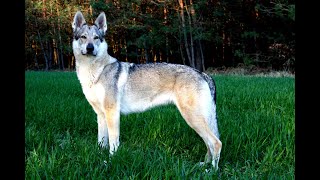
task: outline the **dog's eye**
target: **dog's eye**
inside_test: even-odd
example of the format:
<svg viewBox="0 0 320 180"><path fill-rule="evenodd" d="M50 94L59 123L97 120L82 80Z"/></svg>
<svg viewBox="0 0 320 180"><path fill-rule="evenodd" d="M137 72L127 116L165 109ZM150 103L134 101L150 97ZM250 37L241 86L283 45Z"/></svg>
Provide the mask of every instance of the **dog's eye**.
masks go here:
<svg viewBox="0 0 320 180"><path fill-rule="evenodd" d="M94 38L95 40L99 38L100 37L96 36Z"/></svg>
<svg viewBox="0 0 320 180"><path fill-rule="evenodd" d="M82 39L86 39L86 36L82 35L81 37Z"/></svg>

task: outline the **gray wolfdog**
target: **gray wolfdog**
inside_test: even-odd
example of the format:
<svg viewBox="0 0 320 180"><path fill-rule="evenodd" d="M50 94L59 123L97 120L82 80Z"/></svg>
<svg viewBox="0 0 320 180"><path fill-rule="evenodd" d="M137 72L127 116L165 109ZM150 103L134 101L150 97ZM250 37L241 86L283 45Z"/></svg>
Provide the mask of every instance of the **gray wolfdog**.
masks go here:
<svg viewBox="0 0 320 180"><path fill-rule="evenodd" d="M108 54L108 46L105 40L105 34L107 30L107 23L105 13L101 12L92 26L87 24L82 13L79 10L75 15L72 23L73 33L73 51L76 61L76 73L82 87L83 93L97 115L98 131L98 142L101 147L107 148L109 143L109 151L111 155L116 151L119 145L120 125L120 113L125 114L136 112L141 112L155 106L171 103L175 104L188 125L196 131L203 140L207 148L207 153L205 159L205 163L212 163L213 167L217 170L222 144L219 138L219 134L217 125L216 102L216 90L214 81L206 74L198 71L188 66L168 63L140 64L121 62Z"/></svg>

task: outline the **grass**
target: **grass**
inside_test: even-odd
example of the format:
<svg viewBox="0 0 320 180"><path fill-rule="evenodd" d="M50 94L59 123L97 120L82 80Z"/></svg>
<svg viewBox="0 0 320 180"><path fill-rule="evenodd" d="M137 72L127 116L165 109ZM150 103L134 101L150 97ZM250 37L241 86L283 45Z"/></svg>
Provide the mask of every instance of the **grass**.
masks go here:
<svg viewBox="0 0 320 180"><path fill-rule="evenodd" d="M121 116L121 125L120 146L116 154L109 159L108 150L100 150L97 145L97 128L96 115L86 100L83 94L75 72L40 72L26 71L25 76L25 179L295 179L295 102L294 77L262 77L227 75L214 75L217 87L217 107L219 129L223 145L218 172L206 173L203 167L196 165L205 158L206 148L202 140L184 121L178 111L173 105L157 107L146 112Z"/></svg>

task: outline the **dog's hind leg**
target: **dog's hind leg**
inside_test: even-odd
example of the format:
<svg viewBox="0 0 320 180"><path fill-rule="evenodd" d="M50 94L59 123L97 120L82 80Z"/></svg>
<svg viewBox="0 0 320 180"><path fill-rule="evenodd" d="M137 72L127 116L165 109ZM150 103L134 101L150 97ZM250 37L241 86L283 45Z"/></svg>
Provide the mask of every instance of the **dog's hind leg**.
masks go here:
<svg viewBox="0 0 320 180"><path fill-rule="evenodd" d="M205 118L200 116L196 116L191 113L193 112L186 112L183 110L184 112L181 113L184 118L189 126L194 129L197 133L203 140L206 145L207 149L207 153L205 158L206 162L211 162L213 167L217 170L219 161L222 144L220 140L214 135L212 131L209 127Z"/></svg>
<svg viewBox="0 0 320 180"><path fill-rule="evenodd" d="M213 108L211 98L207 98L210 97L210 92L201 90L196 92L188 91L183 91L179 93L176 93L176 104L182 116L190 127L194 129L201 138L202 138L206 145L208 150L206 156L206 162L211 162L214 169L217 170L219 161L222 144L218 137L218 132L213 131L218 127L209 127L212 120L213 115L212 114ZM188 94L188 96L185 95Z"/></svg>

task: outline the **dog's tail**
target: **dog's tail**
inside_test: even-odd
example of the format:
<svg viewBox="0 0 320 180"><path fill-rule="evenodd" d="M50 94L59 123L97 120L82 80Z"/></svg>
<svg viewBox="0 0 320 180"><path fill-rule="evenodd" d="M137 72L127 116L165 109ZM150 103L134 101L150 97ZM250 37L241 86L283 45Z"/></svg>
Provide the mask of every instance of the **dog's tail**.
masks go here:
<svg viewBox="0 0 320 180"><path fill-rule="evenodd" d="M208 125L209 123L210 128L217 137L218 139L220 135L218 129L218 125L217 123L218 119L216 107L216 85L214 79L208 75L204 73L202 73L202 75L206 82L207 82L210 89L211 96L213 105L213 111L212 115L209 120Z"/></svg>

